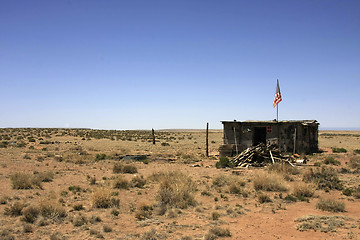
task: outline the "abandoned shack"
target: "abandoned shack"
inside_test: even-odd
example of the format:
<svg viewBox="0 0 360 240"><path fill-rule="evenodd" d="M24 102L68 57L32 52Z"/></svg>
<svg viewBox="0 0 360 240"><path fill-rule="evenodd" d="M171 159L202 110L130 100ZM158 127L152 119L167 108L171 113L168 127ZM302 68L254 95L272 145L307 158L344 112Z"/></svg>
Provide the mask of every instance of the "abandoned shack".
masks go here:
<svg viewBox="0 0 360 240"><path fill-rule="evenodd" d="M310 154L318 151L318 127L319 123L315 120L309 120L275 121L222 121L223 127L223 133L224 145L220 146L220 156L232 156L250 147L258 145L259 143L270 144L276 144L281 152Z"/></svg>

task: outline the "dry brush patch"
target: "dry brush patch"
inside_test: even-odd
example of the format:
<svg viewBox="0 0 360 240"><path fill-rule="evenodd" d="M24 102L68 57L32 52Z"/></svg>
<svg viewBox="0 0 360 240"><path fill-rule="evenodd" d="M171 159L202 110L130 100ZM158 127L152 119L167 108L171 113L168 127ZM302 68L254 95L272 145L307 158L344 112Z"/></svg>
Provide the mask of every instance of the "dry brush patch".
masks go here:
<svg viewBox="0 0 360 240"><path fill-rule="evenodd" d="M253 179L253 183L255 190L274 191L283 192L288 190L288 187L285 180L283 175L278 173L270 172L261 172L257 174L256 174Z"/></svg>
<svg viewBox="0 0 360 240"><path fill-rule="evenodd" d="M160 184L157 194L157 198L160 204L160 205L169 207L184 208L196 205L196 201L194 197L194 193L196 190L196 184L192 181L190 177L181 172L177 172L162 172L157 174L153 176Z"/></svg>
<svg viewBox="0 0 360 240"><path fill-rule="evenodd" d="M23 138L33 137L35 141L25 148L18 148L9 143L18 137L12 130L6 133L9 138L7 148L1 149L5 154L0 157L2 170L7 174L18 172L29 172L29 176L38 178L43 189L36 185L31 185L32 190L11 190L10 180L4 187L7 198L0 198L1 208L7 210L15 216L3 215L4 229L8 228L13 238L42 238L47 231L50 239L118 238L125 239L203 239L205 234L211 239L226 237L219 231L206 232L214 226L230 228L232 235L226 239L236 239L241 237L239 232L232 230L239 221L248 221L255 214L263 217L280 204L284 204L287 213L302 204L305 216L307 211L315 211L314 205L295 202L291 204L284 203L283 194L296 198L310 198L314 191L313 186L319 184L315 178L302 183L301 179L308 166L294 168L289 165L276 164L267 168L233 169L216 169L215 165L218 159L215 155L221 142L222 132L217 133L216 143L209 146L214 156L208 158L204 157L203 133L163 133L154 146L145 135L137 132L102 131L65 129L25 131ZM338 177L347 188L352 188L350 197L340 196L347 199L346 215L354 216L353 209L357 202L357 169L355 160L354 169L347 172L341 171L339 167L334 167ZM275 187L267 187L263 185L255 192L254 177L262 172L282 176L282 181L288 190L288 194ZM59 211L50 210L53 214L43 216L40 210L40 201L52 191L61 193L60 199L46 199L54 205L59 204L66 210L66 217L59 217ZM138 155L148 155L148 164L122 159L124 154ZM141 166L140 175L134 176L123 171L125 165ZM182 181L173 181L174 173L170 173L168 169L176 170L182 169L184 177ZM357 155L345 154L333 154L341 163L350 162L348 158ZM124 189L114 189L115 181L124 178L129 186ZM357 215L353 223L356 227L346 223L347 230L342 226L341 232L348 231L358 231ZM341 192L323 193L319 191L320 195L336 198ZM309 228L316 227L319 221L327 221L331 226L333 221L323 220L316 220ZM120 163L119 172L114 174L113 169L115 163ZM284 211L274 211L274 218L281 217ZM296 228L286 230L297 238ZM340 231L332 233L334 238L342 238ZM328 154L322 153L317 155L322 162ZM39 144L40 141L61 142L53 144ZM96 154L105 155L103 160L96 160ZM196 168L188 165L195 161L199 161ZM267 229L269 234L276 233L278 229ZM14 163L2 156L13 156ZM168 142L171 147L161 146L161 142ZM327 223L322 222L322 227L326 233ZM202 233L195 234L191 229L199 229ZM313 239L320 237L315 233L308 238ZM150 200L143 206L139 204L145 199ZM247 228L240 234L251 234ZM167 169L159 174L152 174L161 169ZM259 230L264 230L265 225L259 224ZM44 183L56 177L53 183ZM338 144L350 151L354 149ZM41 156L43 160L37 161L36 156ZM185 207L192 206L195 201L197 208ZM157 210L164 210L163 214L158 214ZM19 158L24 164L17 165ZM297 224L308 224L309 220ZM125 223L125 229L118 226ZM31 158L23 158L27 153ZM47 134L54 138L48 140ZM189 188L189 181L194 187ZM260 207L258 202L265 202ZM321 171L321 167L313 172ZM201 191L196 193L196 187ZM46 151L41 150L46 146ZM14 206L17 201L19 206ZM271 203L265 203L270 199ZM148 231L153 228L157 230Z"/></svg>
<svg viewBox="0 0 360 240"><path fill-rule="evenodd" d="M315 184L316 184L318 189L323 189L327 191L332 189L341 190L343 189L343 186L338 176L337 172L334 168L328 167L323 167L320 169L314 169L312 168L305 172L303 176L303 180L308 183L311 182Z"/></svg>
<svg viewBox="0 0 360 240"><path fill-rule="evenodd" d="M341 201L338 201L334 199L326 198L320 198L316 205L316 208L324 211L333 212L345 212L345 203Z"/></svg>
<svg viewBox="0 0 360 240"><path fill-rule="evenodd" d="M113 207L118 208L120 203L120 200L117 198L112 196L111 192L109 189L101 188L97 188L99 189L95 189L91 197L91 201L94 208L109 208Z"/></svg>
<svg viewBox="0 0 360 240"><path fill-rule="evenodd" d="M311 230L325 232L335 232L337 228L345 228L346 222L353 219L347 217L341 216L326 216L306 215L296 219L294 221L299 223L297 226L297 230L302 231L307 231Z"/></svg>

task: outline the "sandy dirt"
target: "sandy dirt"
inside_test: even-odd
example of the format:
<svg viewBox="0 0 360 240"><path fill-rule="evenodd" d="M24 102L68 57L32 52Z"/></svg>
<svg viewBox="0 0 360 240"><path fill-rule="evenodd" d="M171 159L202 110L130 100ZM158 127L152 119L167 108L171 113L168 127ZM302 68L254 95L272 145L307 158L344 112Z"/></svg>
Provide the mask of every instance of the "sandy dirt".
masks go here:
<svg viewBox="0 0 360 240"><path fill-rule="evenodd" d="M360 199L355 195L345 196L341 190L331 189L317 189L311 197L307 197L304 201L289 202L284 199L287 195L292 194L295 184L303 181L303 176L310 168L319 169L323 166L334 168L344 188L356 190L360 183L360 170L350 165L351 159L360 159L360 155L353 151L360 149L360 131L319 131L319 146L322 152L307 157L308 163L304 166L297 166L299 173L291 176L291 181L284 180L288 190L283 192L254 190L253 178L260 172L268 172L267 168L231 169L218 169L214 166L218 160L218 149L222 142L222 131L209 131L210 157L205 157L205 131L186 130L156 132L157 142L152 144L150 132L136 131L121 132L109 131L55 129L0 129L1 142L7 142L0 150L0 239L203 239L360 239ZM196 204L183 208L169 206L162 212L158 195L161 184L154 176L158 173L180 172L191 178L197 189L193 194ZM300 232L297 228L302 223L295 220L308 215L323 216L341 216L342 223L325 232L326 224L317 230L309 229ZM12 185L15 173L25 173L29 176L36 176L42 173L54 174L52 179L30 189L17 189ZM30 206L39 208L46 201L65 210L63 218L57 215L45 216L40 212L32 223L24 219L25 209ZM119 200L119 205L101 209L94 206L93 197L96 191L110 192L112 197ZM228 185L218 187L214 185L214 179L220 176L228 177L244 182L241 191L248 194L231 193ZM331 212L318 209L317 204L322 199L332 199L345 204L345 212ZM140 176L147 181L143 187L130 187L126 189L114 188L114 182L119 176L130 182L136 176ZM138 173L113 173L114 164L119 164L136 166ZM151 215L142 220L136 219L137 214L143 205L151 207ZM229 230L231 236L210 236L209 231L217 227ZM123 155L147 155L147 161L119 160ZM324 165L324 160L329 157L339 160L340 165ZM14 216L14 206L18 202L24 207L18 216ZM258 197L262 194L269 196L270 202L261 203ZM346 149L347 153L333 153L333 147ZM77 192L70 191L71 186L79 187ZM99 159L101 154L106 154L105 159ZM75 208L82 204L81 210ZM35 142L28 140L34 138Z"/></svg>

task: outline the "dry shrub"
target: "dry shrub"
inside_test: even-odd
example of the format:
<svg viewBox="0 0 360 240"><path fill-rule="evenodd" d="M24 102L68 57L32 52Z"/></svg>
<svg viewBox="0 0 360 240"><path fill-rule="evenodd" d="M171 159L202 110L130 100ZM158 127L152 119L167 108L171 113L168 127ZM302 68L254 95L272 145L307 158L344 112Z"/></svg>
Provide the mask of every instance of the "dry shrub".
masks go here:
<svg viewBox="0 0 360 240"><path fill-rule="evenodd" d="M100 188L102 189L98 189L93 192L91 200L92 200L93 207L98 208L102 208L119 207L119 199L112 197L111 192L110 190Z"/></svg>
<svg viewBox="0 0 360 240"><path fill-rule="evenodd" d="M128 180L126 180L123 176L119 176L115 178L113 182L113 188L122 189L129 189L129 184Z"/></svg>
<svg viewBox="0 0 360 240"><path fill-rule="evenodd" d="M340 180L339 179L337 173L335 169L330 167L323 167L319 170L320 169L309 169L304 173L303 180L306 182L312 182L317 185L318 190L319 189L333 189L342 190L343 187Z"/></svg>
<svg viewBox="0 0 360 240"><path fill-rule="evenodd" d="M222 187L228 185L232 182L232 177L225 175L219 175L215 176L212 180L213 186L220 187Z"/></svg>
<svg viewBox="0 0 360 240"><path fill-rule="evenodd" d="M136 210L135 215L135 216L138 220L142 220L149 219L152 215L153 209L151 205L143 204Z"/></svg>
<svg viewBox="0 0 360 240"><path fill-rule="evenodd" d="M268 166L268 171L270 172L274 172L281 173L285 175L296 175L300 173L300 171L299 169L288 164L282 163L276 163Z"/></svg>
<svg viewBox="0 0 360 240"><path fill-rule="evenodd" d="M271 202L271 200L269 196L265 194L260 194L259 193L258 198L259 203L263 204L261 203Z"/></svg>
<svg viewBox="0 0 360 240"><path fill-rule="evenodd" d="M25 206L24 203L18 201L8 207L5 208L4 213L6 215L16 217L16 216L20 216L22 215L22 211Z"/></svg>
<svg viewBox="0 0 360 240"><path fill-rule="evenodd" d="M146 232L142 235L141 240L155 240L159 239L159 235L157 234L155 229L153 227L151 230Z"/></svg>
<svg viewBox="0 0 360 240"><path fill-rule="evenodd" d="M159 200L161 205L180 208L185 208L188 206L195 206L196 202L193 195L196 190L196 184L192 181L190 177L181 172L173 172L163 173L159 179L160 185L157 195L158 200Z"/></svg>
<svg viewBox="0 0 360 240"><path fill-rule="evenodd" d="M360 156L353 156L349 158L351 159L350 160L349 164L351 168L356 169L360 169Z"/></svg>
<svg viewBox="0 0 360 240"><path fill-rule="evenodd" d="M22 210L23 220L24 221L29 223L33 223L35 222L37 218L40 213L40 209L36 206L28 206Z"/></svg>
<svg viewBox="0 0 360 240"><path fill-rule="evenodd" d="M88 221L86 217L80 214L78 215L76 215L72 220L72 224L77 227L81 226L87 223Z"/></svg>
<svg viewBox="0 0 360 240"><path fill-rule="evenodd" d="M231 234L229 229L225 229L220 227L214 227L209 230L208 234L206 234L204 239L207 240L213 240L218 238L219 237L231 237Z"/></svg>
<svg viewBox="0 0 360 240"><path fill-rule="evenodd" d="M40 213L43 217L48 218L55 220L57 220L66 217L67 215L65 208L59 203L55 200L57 199L44 199L40 201L39 206Z"/></svg>
<svg viewBox="0 0 360 240"><path fill-rule="evenodd" d="M238 177L234 176L221 175L217 175L212 179L213 186L220 188L226 186L228 186L228 192L234 194L241 194L245 191L241 188L245 186L245 182ZM218 189L219 191L221 190L219 189Z"/></svg>
<svg viewBox="0 0 360 240"><path fill-rule="evenodd" d="M23 227L23 232L25 233L29 233L33 232L33 227L32 226L28 224L24 224Z"/></svg>
<svg viewBox="0 0 360 240"><path fill-rule="evenodd" d="M299 197L312 197L315 191L316 187L312 184L307 184L303 182L299 182L295 184L294 185L292 192L294 196Z"/></svg>
<svg viewBox="0 0 360 240"><path fill-rule="evenodd" d="M62 234L58 232L55 232L50 235L50 240L65 240L68 238Z"/></svg>
<svg viewBox="0 0 360 240"><path fill-rule="evenodd" d="M120 163L115 163L113 167L113 173L124 173L133 174L138 172L137 167L135 165L127 164L124 165Z"/></svg>
<svg viewBox="0 0 360 240"><path fill-rule="evenodd" d="M349 220L349 219L343 216L321 216L311 215L307 215L301 217L294 220L295 222L299 222L301 223L297 226L297 230L302 231L306 231L311 230L325 232L335 232L337 228L344 228L345 226L345 220Z"/></svg>
<svg viewBox="0 0 360 240"><path fill-rule="evenodd" d="M212 212L211 217L211 219L215 221L219 219L221 215L219 214L221 213L216 212Z"/></svg>
<svg viewBox="0 0 360 240"><path fill-rule="evenodd" d="M8 229L2 229L4 230L0 230L0 239L3 240L14 240L15 238Z"/></svg>
<svg viewBox="0 0 360 240"><path fill-rule="evenodd" d="M112 227L108 225L104 225L103 227L103 231L106 232L112 232Z"/></svg>
<svg viewBox="0 0 360 240"><path fill-rule="evenodd" d="M282 174L271 172L262 172L254 176L253 181L254 186L255 190L274 191L287 191L287 186L286 186L284 177Z"/></svg>
<svg viewBox="0 0 360 240"><path fill-rule="evenodd" d="M119 163L115 163L113 167L113 173L122 173L123 165L124 164Z"/></svg>
<svg viewBox="0 0 360 240"><path fill-rule="evenodd" d="M46 171L48 172L41 172L35 175L42 181L40 182L51 182L53 179L55 175L54 172L50 171Z"/></svg>
<svg viewBox="0 0 360 240"><path fill-rule="evenodd" d="M317 202L316 207L316 208L324 211L335 212L344 212L345 210L345 203L343 202L337 201L333 199L321 199Z"/></svg>
<svg viewBox="0 0 360 240"><path fill-rule="evenodd" d="M130 187L132 187L143 188L146 183L146 181L143 177L143 176L136 176L132 178L130 182Z"/></svg>
<svg viewBox="0 0 360 240"><path fill-rule="evenodd" d="M37 188L41 188L41 178L35 175L18 172L10 176L13 189L31 189L35 187Z"/></svg>

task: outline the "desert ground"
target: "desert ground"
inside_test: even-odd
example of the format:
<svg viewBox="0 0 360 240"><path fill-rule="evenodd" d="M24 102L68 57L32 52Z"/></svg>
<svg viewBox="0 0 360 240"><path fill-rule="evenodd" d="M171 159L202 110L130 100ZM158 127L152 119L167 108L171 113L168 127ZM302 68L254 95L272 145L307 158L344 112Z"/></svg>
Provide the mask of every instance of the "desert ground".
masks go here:
<svg viewBox="0 0 360 240"><path fill-rule="evenodd" d="M218 150L223 140L222 130L209 130L209 158L205 153L205 131L196 130L156 131L156 145L152 143L151 131L121 131L78 129L24 129L0 129L0 239L180 239L184 240L201 239L360 239L360 131L319 131L319 153L300 157L307 159L307 164L299 166L277 164L259 168L215 168L220 156Z"/></svg>

